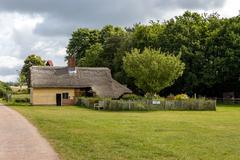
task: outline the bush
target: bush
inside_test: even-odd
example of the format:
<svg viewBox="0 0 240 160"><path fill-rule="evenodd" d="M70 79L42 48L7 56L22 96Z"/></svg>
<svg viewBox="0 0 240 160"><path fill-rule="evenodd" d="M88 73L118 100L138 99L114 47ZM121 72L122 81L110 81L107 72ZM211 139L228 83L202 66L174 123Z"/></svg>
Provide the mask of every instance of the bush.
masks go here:
<svg viewBox="0 0 240 160"><path fill-rule="evenodd" d="M144 96L145 99L152 100L163 100L166 99L156 94L152 95L154 94L146 93Z"/></svg>
<svg viewBox="0 0 240 160"><path fill-rule="evenodd" d="M78 100L77 104L79 105L83 105L90 108L94 107L94 104L99 102L100 99L96 97L90 98L84 97L80 97Z"/></svg>
<svg viewBox="0 0 240 160"><path fill-rule="evenodd" d="M93 105L97 103L101 100L111 100L109 98L105 98L95 97L79 97L77 101L77 105L83 105L89 108L93 108L95 106Z"/></svg>
<svg viewBox="0 0 240 160"><path fill-rule="evenodd" d="M5 83L0 81L0 98L6 98L8 94L12 92L12 89Z"/></svg>
<svg viewBox="0 0 240 160"><path fill-rule="evenodd" d="M20 103L29 103L30 101L31 100L27 97L22 97L24 98L16 98L12 99L15 101L13 102Z"/></svg>
<svg viewBox="0 0 240 160"><path fill-rule="evenodd" d="M135 94L126 94L124 95L123 95L121 99L126 100L139 100L143 98L144 97L139 96Z"/></svg>
<svg viewBox="0 0 240 160"><path fill-rule="evenodd" d="M87 98L89 102L89 103L94 105L94 104L99 102L100 98L96 97L92 98Z"/></svg>
<svg viewBox="0 0 240 160"><path fill-rule="evenodd" d="M165 98L168 100L175 100L175 96L172 94L169 95Z"/></svg>
<svg viewBox="0 0 240 160"><path fill-rule="evenodd" d="M175 96L175 99L178 100L185 100L189 99L188 95L186 94L179 94Z"/></svg>
<svg viewBox="0 0 240 160"><path fill-rule="evenodd" d="M15 93L14 91L14 94L28 94L28 89L20 89L22 90L18 89Z"/></svg>

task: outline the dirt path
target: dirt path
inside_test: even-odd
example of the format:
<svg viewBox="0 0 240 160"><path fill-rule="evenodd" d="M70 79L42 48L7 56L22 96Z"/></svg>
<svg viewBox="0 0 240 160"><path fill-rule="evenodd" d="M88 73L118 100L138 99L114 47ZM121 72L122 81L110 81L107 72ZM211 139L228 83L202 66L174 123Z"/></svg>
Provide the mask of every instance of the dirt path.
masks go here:
<svg viewBox="0 0 240 160"><path fill-rule="evenodd" d="M40 135L35 127L31 124L21 115L17 112L1 104L0 105L0 160L59 160L59 159L57 155L46 140Z"/></svg>

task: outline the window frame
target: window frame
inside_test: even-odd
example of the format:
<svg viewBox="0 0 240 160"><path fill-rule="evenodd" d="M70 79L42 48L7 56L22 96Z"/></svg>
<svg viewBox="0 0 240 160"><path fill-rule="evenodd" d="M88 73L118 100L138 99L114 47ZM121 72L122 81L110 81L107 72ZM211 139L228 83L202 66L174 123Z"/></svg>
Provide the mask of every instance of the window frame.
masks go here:
<svg viewBox="0 0 240 160"><path fill-rule="evenodd" d="M69 93L67 92L63 92L62 95L62 99L69 99Z"/></svg>

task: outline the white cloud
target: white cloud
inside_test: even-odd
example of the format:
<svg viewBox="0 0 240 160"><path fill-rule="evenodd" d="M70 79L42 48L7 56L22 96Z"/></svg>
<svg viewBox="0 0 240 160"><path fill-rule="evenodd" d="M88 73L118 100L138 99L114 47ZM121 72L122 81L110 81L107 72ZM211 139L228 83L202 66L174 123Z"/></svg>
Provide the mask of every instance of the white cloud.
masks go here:
<svg viewBox="0 0 240 160"><path fill-rule="evenodd" d="M68 38L64 37L59 38L53 37L46 37L34 34L34 30L38 24L44 21L43 17L39 15L30 15L14 13L0 13L0 24L1 28L0 33L0 76L0 80L8 81L8 80L12 81L16 81L17 73L16 70L20 70L23 64L23 62L27 55L31 54L35 54L39 55L45 59L52 59L56 65L64 65L65 46L66 46ZM13 75L14 72L16 75Z"/></svg>
<svg viewBox="0 0 240 160"><path fill-rule="evenodd" d="M31 41L31 36L30 38L31 33L34 29L38 23L42 22L43 19L39 16L35 16L23 15L15 13L0 13L0 24L1 28L0 33L0 47L1 53L0 51L0 56L6 55L10 56L8 55L20 56L21 48L22 47L20 44L16 43L16 39L15 41L16 36L21 36L21 43L22 43L28 39Z"/></svg>
<svg viewBox="0 0 240 160"><path fill-rule="evenodd" d="M240 1L238 0L228 0L224 3L226 4L222 7L224 8L219 9L218 12L219 13L224 17L231 17L239 15L240 5Z"/></svg>
<svg viewBox="0 0 240 160"><path fill-rule="evenodd" d="M13 75L1 76L0 74L0 80L4 82L12 82L17 80L18 76L17 75Z"/></svg>
<svg viewBox="0 0 240 160"><path fill-rule="evenodd" d="M1 63L0 64L0 68L10 68L10 69L18 67L23 65L23 60L19 59L15 57L7 56L0 56Z"/></svg>

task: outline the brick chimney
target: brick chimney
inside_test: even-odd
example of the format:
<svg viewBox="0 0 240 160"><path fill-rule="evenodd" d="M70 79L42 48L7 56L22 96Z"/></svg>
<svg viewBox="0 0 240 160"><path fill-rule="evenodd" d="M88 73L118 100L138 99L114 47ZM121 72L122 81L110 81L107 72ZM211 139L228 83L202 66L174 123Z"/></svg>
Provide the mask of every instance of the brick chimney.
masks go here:
<svg viewBox="0 0 240 160"><path fill-rule="evenodd" d="M68 56L68 67L71 68L75 68L76 66L76 60L74 56L70 56L69 58Z"/></svg>
<svg viewBox="0 0 240 160"><path fill-rule="evenodd" d="M46 63L46 66L53 66L53 64L52 60L48 60Z"/></svg>
<svg viewBox="0 0 240 160"><path fill-rule="evenodd" d="M68 56L68 72L70 76L72 76L76 75L77 72L75 66L76 68L76 60L74 56L70 56L69 58Z"/></svg>

